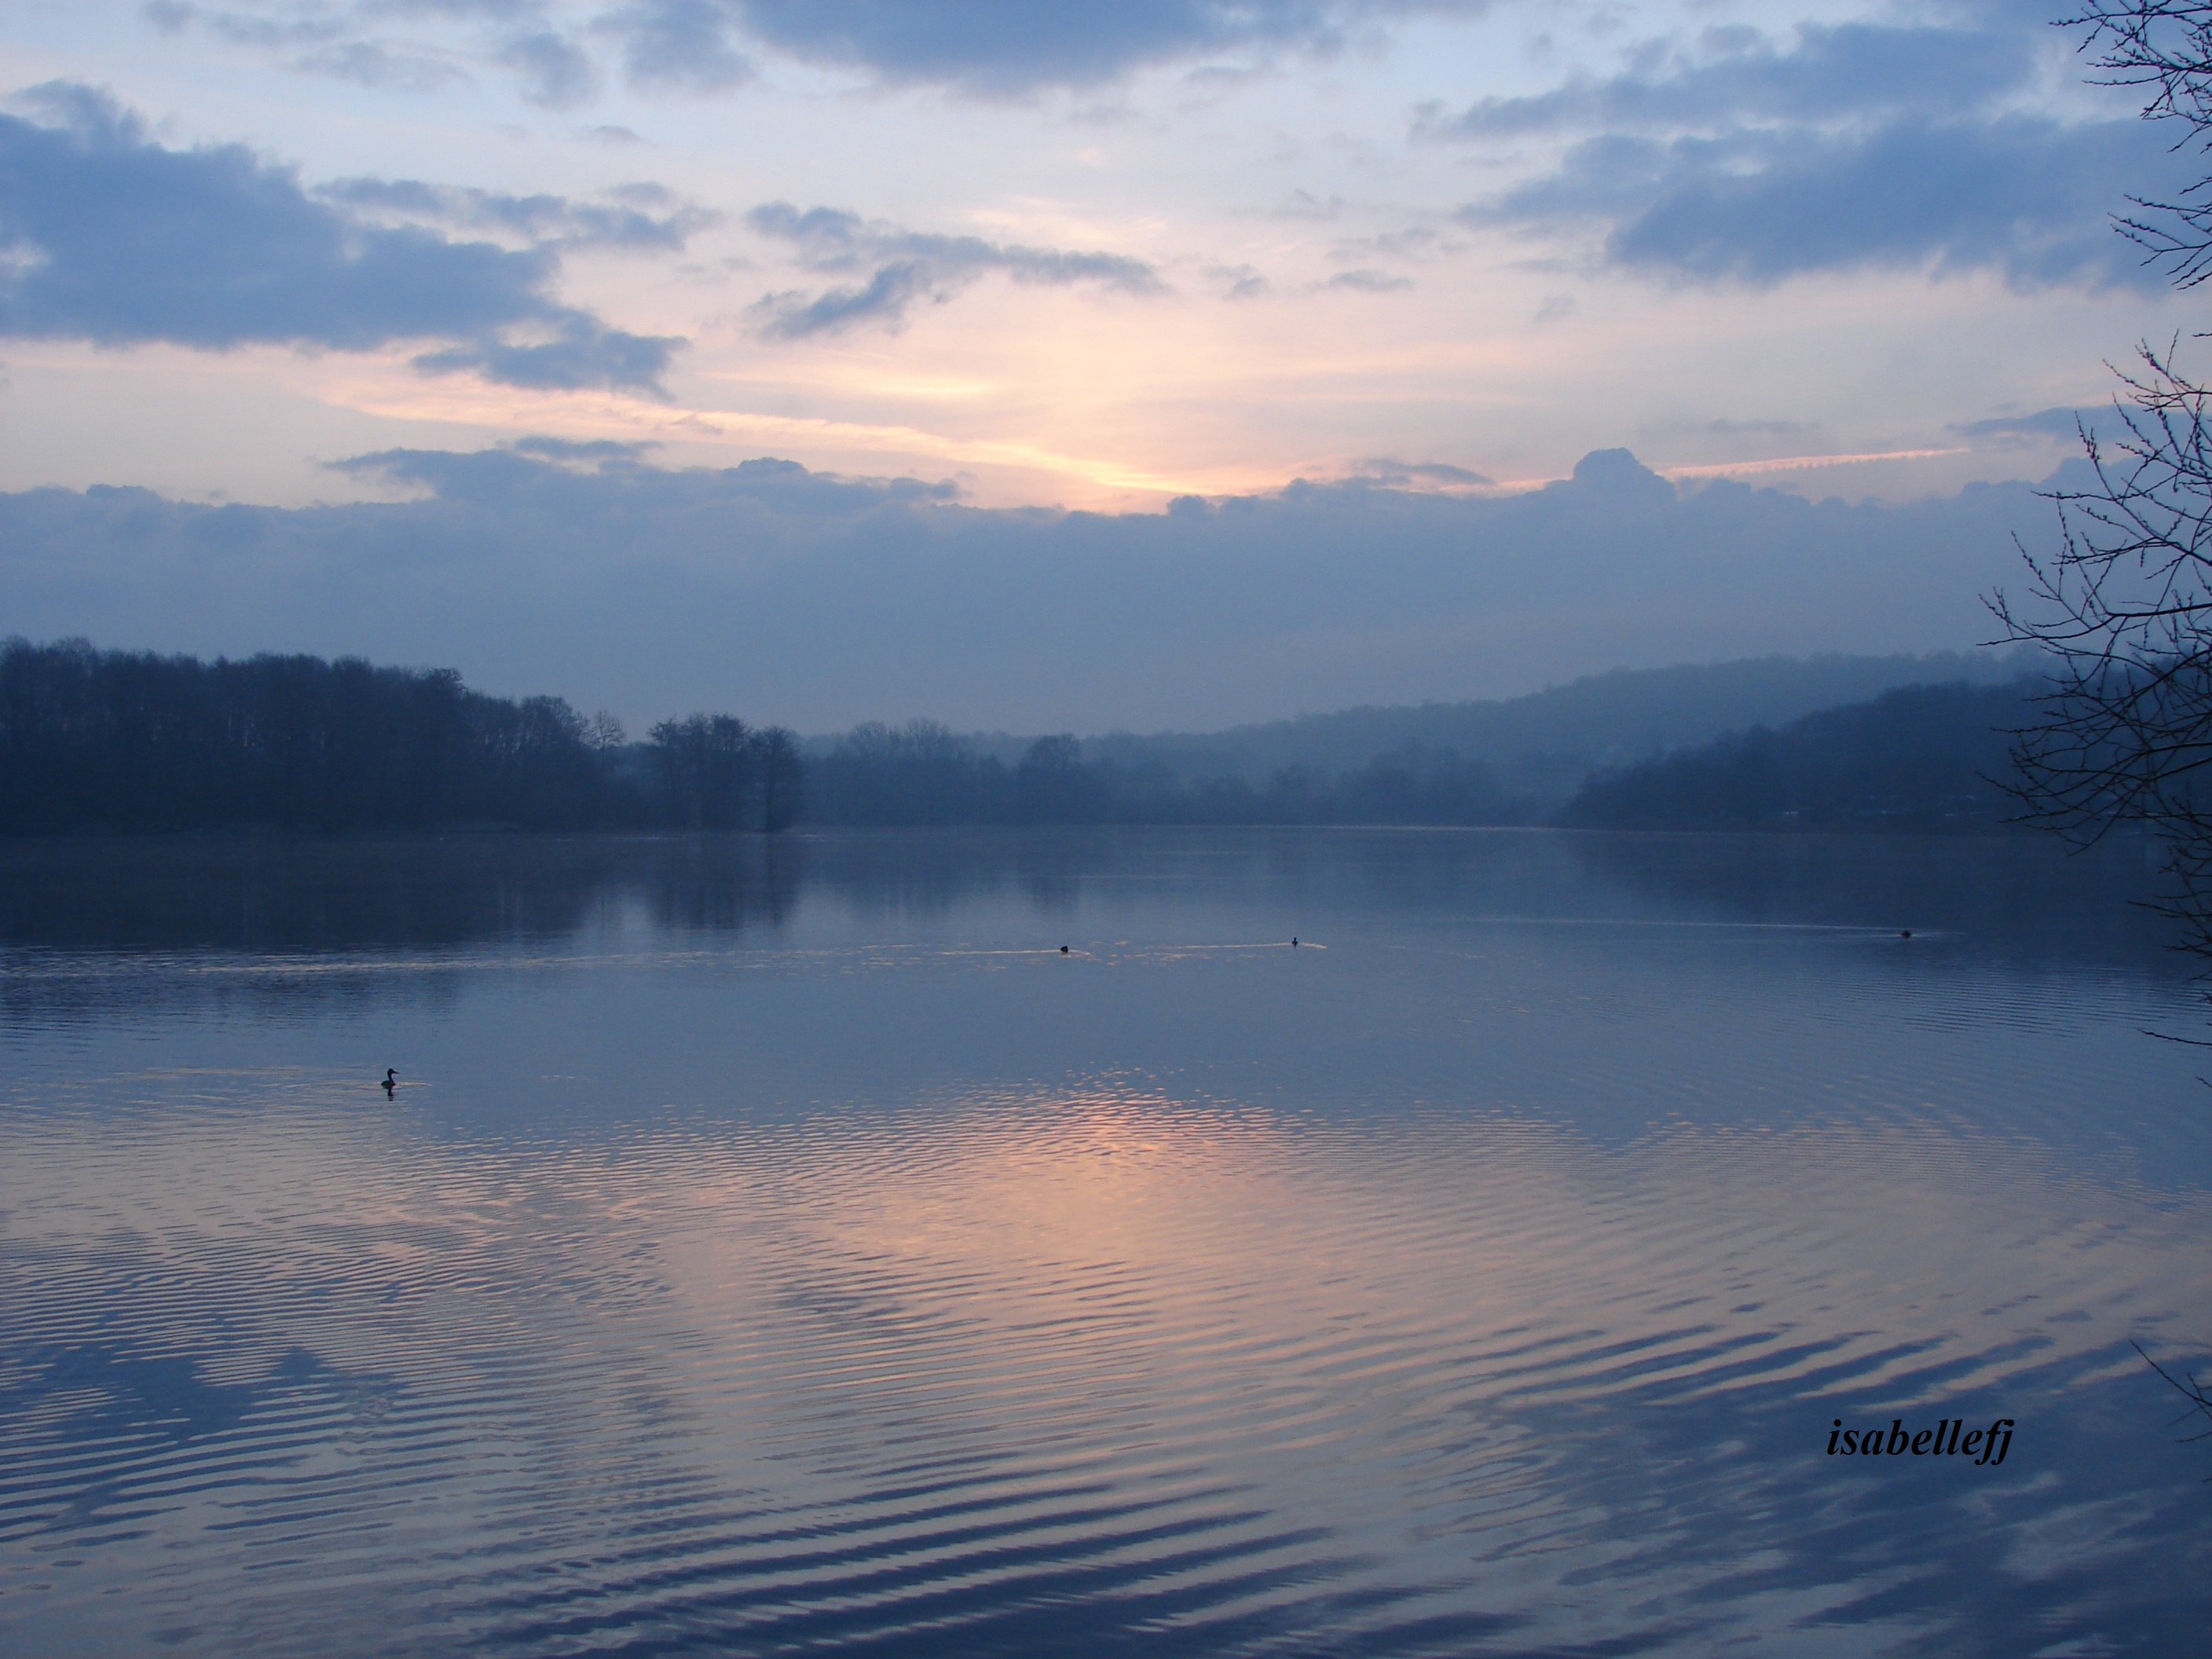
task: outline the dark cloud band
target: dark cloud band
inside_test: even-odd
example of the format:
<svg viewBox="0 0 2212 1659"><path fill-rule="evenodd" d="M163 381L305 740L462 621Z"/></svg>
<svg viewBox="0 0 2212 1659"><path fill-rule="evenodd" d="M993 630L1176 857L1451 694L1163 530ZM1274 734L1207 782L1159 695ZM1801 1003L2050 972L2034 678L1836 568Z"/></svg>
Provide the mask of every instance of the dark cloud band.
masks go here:
<svg viewBox="0 0 2212 1659"><path fill-rule="evenodd" d="M1552 170L1466 209L1465 222L1571 234L1596 230L1604 264L1674 280L1769 283L1805 273L1876 268L1993 271L2014 288L2157 286L2139 251L2112 234L2112 215L2132 196L2155 195L2187 171L2156 130L2134 119L2070 120L2021 112L2016 105L2033 92L2045 27L2039 16L2018 16L1978 28L1850 25L1804 27L1787 46L1744 27L1711 31L1692 52L1647 48L1627 72L1606 79L1580 79L1537 96L1486 100L1449 118L1431 113L1417 128L1430 139L1520 141L1553 134L1571 140Z"/></svg>
<svg viewBox="0 0 2212 1659"><path fill-rule="evenodd" d="M1799 126L1840 118L1861 120L1901 113L1953 115L2022 85L2034 70L2033 42L2023 33L1848 24L1806 27L1789 51L1753 30L1740 27L1707 32L1698 55L1663 57L1658 64L1613 77L1577 79L1544 94L1483 100L1454 117L1431 116L1420 126L1425 137L1483 140L1579 129L1617 131L1707 131L1765 119Z"/></svg>
<svg viewBox="0 0 2212 1659"><path fill-rule="evenodd" d="M1359 480L1123 515L968 507L944 483L830 477L784 460L685 470L648 465L632 448L556 442L477 453L392 451L353 464L419 494L410 501L293 509L191 506L132 489L0 495L0 615L25 633L202 652L294 649L462 663L490 687L554 687L588 706L744 706L823 729L865 718L930 712L988 726L1218 725L1302 709L1501 691L1580 672L1776 651L1948 649L1989 636L1979 595L2017 574L2013 532L2045 546L2053 515L2028 484L2002 484L1899 507L1850 506L1726 483L1684 495L1618 450L1588 457L1572 480L1526 494L1482 496L1476 479L1445 464L1376 462Z"/></svg>
<svg viewBox="0 0 2212 1659"><path fill-rule="evenodd" d="M335 188L329 198L304 189L295 173L235 145L175 150L151 142L137 119L90 88L53 85L31 95L46 124L0 115L0 337L77 338L114 346L160 341L207 349L265 342L361 351L413 340L453 342L416 359L428 372L465 370L520 386L655 388L679 340L626 333L550 297L562 245L593 239L628 246L666 246L683 234L677 220L621 207L576 207L552 198L514 198L364 179ZM392 209L412 195L442 210L528 234L532 226L557 233L516 249L483 240L454 240L420 224L372 225L341 210L347 200Z"/></svg>
<svg viewBox="0 0 2212 1659"><path fill-rule="evenodd" d="M1468 222L1562 229L1589 223L1603 228L1602 257L1614 266L1675 278L1768 283L1808 272L1876 268L1926 269L1938 274L1991 270L2017 289L2162 285L2134 246L2113 234L2110 216L2124 179L2166 178L2175 161L2155 132L2137 122L2111 122L2077 126L2026 116L1946 125L1913 120L1848 137L1766 131L1668 141L1608 135L1571 148L1557 171L1468 210Z"/></svg>
<svg viewBox="0 0 2212 1659"><path fill-rule="evenodd" d="M1099 84L1146 66L1231 52L1335 50L1356 32L1401 16L1481 13L1492 0L1116 0L1111 4L1077 4L1060 0L629 0L609 8L557 6L543 0L442 0L415 4L373 0L310 7L292 0L236 0L226 8L153 0L146 15L167 32L200 25L222 40L276 53L292 68L381 84L428 86L459 71L435 52L382 38L393 23L426 15L471 27L478 60L495 63L520 77L526 98L548 108L568 108L592 96L600 80L599 56L617 57L629 86L641 92L717 94L755 79L754 55L762 52L860 73L884 83L939 85L990 98Z"/></svg>

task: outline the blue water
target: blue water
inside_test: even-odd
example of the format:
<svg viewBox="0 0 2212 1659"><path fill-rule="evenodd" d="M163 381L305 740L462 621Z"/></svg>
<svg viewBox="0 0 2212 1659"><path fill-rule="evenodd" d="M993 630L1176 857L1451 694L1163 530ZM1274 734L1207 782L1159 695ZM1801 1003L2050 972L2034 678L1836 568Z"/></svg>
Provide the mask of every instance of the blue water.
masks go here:
<svg viewBox="0 0 2212 1659"><path fill-rule="evenodd" d="M2038 842L1571 836L1542 832L1077 830L712 839L20 844L0 852L0 1639L9 1656L460 1654L2169 1655L2201 1650L2212 1596L2212 1458L2133 1348L2212 1370L2212 1057L2143 1033L2212 1036L2212 1012L2146 914L2140 854L2069 861ZM1833 1423L2014 1422L2006 1461L1827 1455Z"/></svg>

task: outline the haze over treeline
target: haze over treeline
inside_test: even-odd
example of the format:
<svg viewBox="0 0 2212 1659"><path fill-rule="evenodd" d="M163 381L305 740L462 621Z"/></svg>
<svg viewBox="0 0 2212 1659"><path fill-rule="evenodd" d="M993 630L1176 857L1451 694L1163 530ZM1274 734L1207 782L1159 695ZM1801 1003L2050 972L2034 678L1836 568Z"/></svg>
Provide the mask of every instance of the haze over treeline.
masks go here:
<svg viewBox="0 0 2212 1659"><path fill-rule="evenodd" d="M1614 669L1512 698L1345 709L1202 733L1111 734L1085 741L1085 755L1128 766L1159 761L1188 775L1228 775L1258 782L1285 765L1332 771L1351 770L1394 750L1452 750L1499 769L1514 787L1547 800L1601 768L1620 765L1756 726L1778 726L1816 710L1868 699L1894 687L1954 682L1980 684L2008 681L2034 667L2033 653L1943 652L1927 654L1770 656L1651 669Z"/></svg>
<svg viewBox="0 0 2212 1659"><path fill-rule="evenodd" d="M1928 656L1773 658L1599 674L1516 699L1345 710L1209 733L1111 734L1082 739L954 732L938 722L867 723L840 737L808 739L817 820L878 825L997 822L1340 823L1516 824L1547 822L1593 775L1748 729L1784 725L1800 716L1909 684L2010 681L2025 665L2021 657L1945 653Z"/></svg>

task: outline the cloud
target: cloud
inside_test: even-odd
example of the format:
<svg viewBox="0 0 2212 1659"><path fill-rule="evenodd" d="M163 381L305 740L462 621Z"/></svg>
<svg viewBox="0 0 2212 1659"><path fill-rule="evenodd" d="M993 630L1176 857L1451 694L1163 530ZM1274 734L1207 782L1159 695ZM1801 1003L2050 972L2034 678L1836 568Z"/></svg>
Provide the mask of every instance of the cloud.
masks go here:
<svg viewBox="0 0 2212 1659"><path fill-rule="evenodd" d="M111 346L161 341L205 349L269 342L362 351L414 339L455 342L415 360L428 373L465 369L520 386L654 388L678 340L627 334L549 296L558 266L559 239L514 250L483 240L454 241L416 225L368 226L301 187L295 171L266 163L240 145L169 150L149 140L139 120L93 89L54 83L25 96L50 125L0 114L0 337L76 338ZM452 210L528 216L515 199L459 191L441 199L431 187L398 184ZM596 210L543 207L545 222L595 224L611 235L628 222ZM337 187L374 195L376 180Z"/></svg>
<svg viewBox="0 0 2212 1659"><path fill-rule="evenodd" d="M1271 290L1271 284L1266 276L1256 268L1248 264L1241 264L1234 266L1218 265L1209 267L1205 274L1208 279L1218 286L1224 297L1231 301L1245 301L1265 297Z"/></svg>
<svg viewBox="0 0 2212 1659"><path fill-rule="evenodd" d="M1484 474L1455 465L1437 462L1409 463L1387 458L1373 458L1357 462L1349 471L1349 476L1388 487L1411 488L1469 489L1492 486L1495 481Z"/></svg>
<svg viewBox="0 0 2212 1659"><path fill-rule="evenodd" d="M1165 287L1151 264L1127 256L989 242L979 238L917 233L840 210L820 207L802 210L787 202L757 206L745 218L756 233L790 245L802 266L817 272L867 272L865 280L813 295L791 290L767 295L751 308L763 334L771 338L798 339L867 324L896 329L918 302L944 303L986 274L1000 273L1020 283L1049 286L1089 285L1139 296L1163 293Z"/></svg>
<svg viewBox="0 0 2212 1659"><path fill-rule="evenodd" d="M519 440L511 449L459 452L401 448L369 453L332 464L333 470L426 489L450 510L543 519L578 513L605 526L628 520L634 528L674 515L732 514L730 528L763 510L788 516L793 525L848 525L854 519L894 508L957 501L959 486L948 480L855 477L812 471L795 462L762 457L730 468L665 470L633 465L610 469L607 462L633 462L657 444L571 441L540 434ZM594 471L581 471L564 464L586 460L599 464Z"/></svg>
<svg viewBox="0 0 2212 1659"><path fill-rule="evenodd" d="M563 463L588 462L598 464L635 462L651 451L662 447L654 441L623 441L607 440L576 441L544 434L531 434L516 441L512 447L518 453ZM358 468L365 465L362 460L340 465Z"/></svg>
<svg viewBox="0 0 2212 1659"><path fill-rule="evenodd" d="M1706 56L1689 59L1671 53L1613 78L1578 78L1544 94L1482 100L1454 118L1431 117L1419 125L1424 136L1438 138L1498 138L1579 128L1622 131L1723 130L1747 120L1765 119L1797 125L1841 118L1861 122L1889 114L1945 115L1976 106L2024 84L2035 67L2030 39L2019 33L1853 24L1802 27L1794 50L1781 51L1771 39L1745 28L1709 31L1702 39Z"/></svg>
<svg viewBox="0 0 2212 1659"><path fill-rule="evenodd" d="M1411 279L1370 268L1359 268L1335 274L1319 286L1324 289L1348 290L1376 293L1406 289L1414 286Z"/></svg>
<svg viewBox="0 0 2212 1659"><path fill-rule="evenodd" d="M1396 16L1423 14L1474 15L1487 9L1486 0L1126 0L1115 4L1067 4L1060 0L732 0L747 31L767 46L808 61L865 70L887 82L937 83L984 95L1018 94L1049 86L1088 86L1152 64L1254 48L1333 50L1355 28Z"/></svg>
<svg viewBox="0 0 2212 1659"><path fill-rule="evenodd" d="M1857 135L1759 129L1668 141L1610 134L1572 146L1556 171L1466 210L1468 223L1516 225L1553 232L1590 224L1603 229L1602 258L1615 267L1676 278L1768 284L1806 272L1882 267L1994 270L2016 289L2163 285L2134 247L2113 234L2109 218L2126 180L2171 178L2178 163L2150 127L2132 120L2069 126L2041 117L2007 116L1978 123L1940 124L1913 118Z"/></svg>
<svg viewBox="0 0 2212 1659"><path fill-rule="evenodd" d="M818 732L868 718L933 714L963 726L1019 730L1208 727L1320 708L1514 693L1585 672L1782 652L1927 650L1968 646L1990 635L1979 595L2019 574L2012 533L2047 548L2053 510L2022 483L1902 506L1847 506L1724 481L1683 495L1621 451L1590 457L1571 479L1532 493L1483 495L1439 462L1398 466L1418 489L1370 476L1161 512L1109 514L969 507L946 483L836 477L770 459L724 469L660 467L626 453L573 453L556 445L465 453L405 449L356 459L350 468L409 487L416 501L291 509L189 505L132 489L0 494L0 614L26 635L210 653L281 649L456 665L490 690L553 693L629 714L717 706Z"/></svg>
<svg viewBox="0 0 2212 1659"><path fill-rule="evenodd" d="M1427 137L1469 141L1570 138L1553 170L1467 208L1463 221L1570 236L1596 229L1603 264L1675 280L1768 284L1808 272L1881 268L1995 271L2014 288L2157 286L2160 280L2110 228L2126 196L2176 189L2189 168L2140 120L2063 121L2015 107L2034 90L2040 28L2008 18L2006 28L1913 27L1861 23L1802 27L1787 46L1747 27L1709 31L1688 53L1661 41L1637 48L1621 75L1574 80L1540 95L1486 99L1449 118L1431 112L1418 126Z"/></svg>
<svg viewBox="0 0 2212 1659"><path fill-rule="evenodd" d="M605 203L583 202L548 193L522 197L415 180L366 178L340 180L317 188L313 194L357 211L381 211L459 229L510 235L545 249L608 247L634 251L680 251L693 234L716 222L718 216L695 204L683 202L661 186L644 182L617 187Z"/></svg>
<svg viewBox="0 0 2212 1659"><path fill-rule="evenodd" d="M375 42L356 40L343 42L301 55L294 61L294 68L374 88L423 94L469 77L459 69L426 53L392 49Z"/></svg>
<svg viewBox="0 0 2212 1659"><path fill-rule="evenodd" d="M553 391L599 386L657 392L678 339L660 337L642 337L610 329L584 313L567 313L553 323L549 338L536 341L488 337L417 356L413 363L426 373L471 372L494 382L529 389Z"/></svg>
<svg viewBox="0 0 2212 1659"><path fill-rule="evenodd" d="M1704 429L1718 436L1749 434L1765 436L1793 435L1814 429L1808 423L1796 421L1773 419L1736 420L1723 417L1709 422Z"/></svg>
<svg viewBox="0 0 2212 1659"><path fill-rule="evenodd" d="M2122 410L2112 404L2088 407L2065 406L2051 408L2024 416L1996 417L1952 425L1948 429L1966 438L1984 441L1995 447L2007 449L2041 448L2054 441L2077 449L2084 433L2106 443L2128 435Z"/></svg>
<svg viewBox="0 0 2212 1659"><path fill-rule="evenodd" d="M1146 66L1224 54L1328 53L1398 17L1481 14L1492 0L1127 0L1114 5L1073 5L1055 0L242 0L221 9L154 0L141 14L167 34L198 24L225 40L275 53L291 68L312 72L392 76L384 85L434 84L428 67L443 62L440 48L384 38L395 25L459 34L464 56L516 72L531 102L568 109L593 95L602 75L592 53L617 57L628 83L642 93L722 94L755 79L754 54L765 53L860 73L884 84L933 84L983 97L1021 96L1049 88L1094 87Z"/></svg>
<svg viewBox="0 0 2212 1659"><path fill-rule="evenodd" d="M621 39L630 84L647 89L665 88L695 94L712 94L737 87L754 78L753 64L731 44L733 19L729 8L713 0L639 0L603 18L596 27Z"/></svg>
<svg viewBox="0 0 2212 1659"><path fill-rule="evenodd" d="M1446 245L1441 233L1433 228L1417 226L1370 236L1340 239L1331 244L1330 258L1340 260L1365 260L1379 258L1419 259L1440 252L1455 251Z"/></svg>
<svg viewBox="0 0 2212 1659"><path fill-rule="evenodd" d="M362 32L362 28L417 11L461 16L475 12L514 12L520 8L484 9L441 4L417 7L363 3L347 11L276 4L264 6L275 15L234 9L210 10L170 0L155 0L141 11L163 34L176 35L197 22L225 42L274 53L290 69L382 89L423 93L471 78L447 54L427 44L398 44ZM535 77L550 67L542 52L533 55L525 50L524 64Z"/></svg>
<svg viewBox="0 0 2212 1659"><path fill-rule="evenodd" d="M1570 479L1550 482L1544 486L1545 495L1605 502L1617 509L1651 509L1672 504L1677 500L1674 485L1645 466L1626 447L1592 451L1577 463Z"/></svg>
<svg viewBox="0 0 2212 1659"><path fill-rule="evenodd" d="M597 76L587 55L578 46L554 32L540 31L515 36L500 50L496 61L521 76L526 100L547 109L568 109L587 100L597 89Z"/></svg>
<svg viewBox="0 0 2212 1659"><path fill-rule="evenodd" d="M316 15L275 18L259 17L228 11L201 13L186 5L153 20L167 33L191 21L204 21L213 32L234 44L279 49L328 44L341 39L345 25L337 18Z"/></svg>
<svg viewBox="0 0 2212 1659"><path fill-rule="evenodd" d="M2074 438L2083 422L2110 414L2111 410L2057 406L2026 416L2000 417L1955 424L1950 429L1964 436L2027 435L2056 438Z"/></svg>
<svg viewBox="0 0 2212 1659"><path fill-rule="evenodd" d="M1284 219L1326 222L1340 217L1347 205L1343 197L1334 194L1324 199L1300 187L1294 190L1270 211L1270 216Z"/></svg>

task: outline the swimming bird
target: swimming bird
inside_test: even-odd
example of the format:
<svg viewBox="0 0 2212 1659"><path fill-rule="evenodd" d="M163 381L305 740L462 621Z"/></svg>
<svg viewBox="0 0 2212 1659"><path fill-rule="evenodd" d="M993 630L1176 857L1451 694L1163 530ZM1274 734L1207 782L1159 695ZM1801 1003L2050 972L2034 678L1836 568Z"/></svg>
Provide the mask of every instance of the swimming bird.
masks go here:
<svg viewBox="0 0 2212 1659"><path fill-rule="evenodd" d="M1071 953L1069 946L1064 945L1058 948L1060 954L1066 955Z"/></svg>
<svg viewBox="0 0 2212 1659"><path fill-rule="evenodd" d="M388 1098L392 1097L396 1085L396 1071L392 1068L388 1067L382 1082L382 1086L386 1093Z"/></svg>

